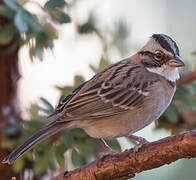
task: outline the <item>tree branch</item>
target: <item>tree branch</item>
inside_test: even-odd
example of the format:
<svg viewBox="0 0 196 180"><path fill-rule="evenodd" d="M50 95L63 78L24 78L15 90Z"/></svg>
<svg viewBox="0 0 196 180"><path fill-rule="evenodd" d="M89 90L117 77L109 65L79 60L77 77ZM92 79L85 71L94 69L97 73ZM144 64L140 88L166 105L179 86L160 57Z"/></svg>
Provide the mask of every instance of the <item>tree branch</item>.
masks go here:
<svg viewBox="0 0 196 180"><path fill-rule="evenodd" d="M147 170L153 169L164 165L169 164L179 159L186 158L191 158L196 157L196 131L192 130L194 131L190 131L168 137L148 144L143 145L136 154L135 159L134 156L133 149L127 150L121 153L108 154L102 157L97 159L91 163L82 167L76 169L67 173L65 177L61 174L51 179L52 180L103 180L103 179L107 180L111 179L113 180L122 179L122 180L133 177L138 173Z"/></svg>
<svg viewBox="0 0 196 180"><path fill-rule="evenodd" d="M108 154L101 158L97 158L96 160L89 164L85 166L76 169L67 173L65 177L63 173L51 179L52 180L84 180L82 179L88 180L117 179L125 179L129 178L134 177L136 173L139 173L143 171L153 169L161 166L167 164L169 164L179 159L186 158L191 158L196 157L196 131L191 131L168 137L155 142L150 143L142 146L139 152L137 153L135 159L134 156L133 149L127 150L121 153ZM191 82L196 79L196 70L184 76L177 81L177 85L180 86Z"/></svg>
<svg viewBox="0 0 196 180"><path fill-rule="evenodd" d="M194 70L194 71L186 75L185 75L178 80L177 81L177 85L180 86L191 82L196 79L196 70Z"/></svg>

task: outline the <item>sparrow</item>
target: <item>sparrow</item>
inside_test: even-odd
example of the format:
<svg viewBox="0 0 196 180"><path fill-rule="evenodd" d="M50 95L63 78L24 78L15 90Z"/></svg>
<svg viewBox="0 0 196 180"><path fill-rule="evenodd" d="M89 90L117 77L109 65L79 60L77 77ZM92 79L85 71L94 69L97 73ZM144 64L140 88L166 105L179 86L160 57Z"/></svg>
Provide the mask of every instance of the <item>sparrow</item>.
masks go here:
<svg viewBox="0 0 196 180"><path fill-rule="evenodd" d="M107 67L92 78L82 84L70 93L56 108L54 113L48 118L52 119L52 122L38 132L17 148L3 160L3 163L13 164L13 163L26 152L30 150L37 144L56 133L66 128L82 128L90 136L94 138L98 138L101 142L105 150L110 150L109 146L105 143L104 139L116 138L124 136L137 141L141 144L147 142L144 138L135 136L132 134L148 125L152 122L160 117L170 104L176 89L176 80L179 79L179 73L178 68L185 65L180 56L178 47L175 41L170 37L164 34L153 34L143 48L133 55Z"/></svg>

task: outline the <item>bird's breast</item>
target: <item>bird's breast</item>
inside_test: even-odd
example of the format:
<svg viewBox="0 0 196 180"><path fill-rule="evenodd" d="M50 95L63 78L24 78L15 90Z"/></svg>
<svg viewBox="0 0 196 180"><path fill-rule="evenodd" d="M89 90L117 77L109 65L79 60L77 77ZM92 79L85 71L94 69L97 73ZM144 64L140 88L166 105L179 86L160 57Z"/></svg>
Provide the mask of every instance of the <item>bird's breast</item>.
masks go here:
<svg viewBox="0 0 196 180"><path fill-rule="evenodd" d="M149 124L153 121L159 118L164 111L166 110L170 103L174 94L175 90L171 91L171 89L167 86L165 85L168 85L160 82L160 81L154 86L152 91L148 96L141 106L133 108L124 112L112 116L96 119L88 120L84 121L84 125L83 127L88 134L92 137L99 138L110 138L123 136L134 133L143 128Z"/></svg>

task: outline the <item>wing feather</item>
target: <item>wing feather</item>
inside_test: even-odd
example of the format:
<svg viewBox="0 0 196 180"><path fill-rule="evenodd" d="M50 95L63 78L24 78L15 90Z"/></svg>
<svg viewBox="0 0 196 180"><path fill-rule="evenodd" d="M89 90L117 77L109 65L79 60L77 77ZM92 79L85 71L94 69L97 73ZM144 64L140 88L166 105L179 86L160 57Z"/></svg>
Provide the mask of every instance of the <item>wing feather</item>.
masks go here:
<svg viewBox="0 0 196 180"><path fill-rule="evenodd" d="M129 61L125 60L113 65L94 76L93 78L76 90L72 92L72 94L67 96L61 105L57 107L57 111L63 111L61 121L69 117L74 120L78 119L82 119L97 118L114 115L114 114L119 113L136 108L142 105L147 97L151 93L152 85L161 79L156 74L149 72L141 65L134 61Z"/></svg>

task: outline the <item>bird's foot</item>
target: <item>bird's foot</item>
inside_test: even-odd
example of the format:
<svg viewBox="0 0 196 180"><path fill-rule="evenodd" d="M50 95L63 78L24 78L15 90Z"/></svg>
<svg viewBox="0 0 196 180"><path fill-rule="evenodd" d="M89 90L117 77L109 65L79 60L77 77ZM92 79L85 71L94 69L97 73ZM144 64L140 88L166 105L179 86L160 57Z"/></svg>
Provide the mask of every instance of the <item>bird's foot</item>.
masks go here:
<svg viewBox="0 0 196 180"><path fill-rule="evenodd" d="M138 153L141 148L142 148L143 144L137 144L133 149L133 155L136 160L136 153Z"/></svg>
<svg viewBox="0 0 196 180"><path fill-rule="evenodd" d="M109 151L101 152L98 154L98 158L101 159L109 155L112 155L118 153L112 150Z"/></svg>
<svg viewBox="0 0 196 180"><path fill-rule="evenodd" d="M106 153L107 152L113 151L111 147L103 140L105 139L98 139L102 145Z"/></svg>
<svg viewBox="0 0 196 180"><path fill-rule="evenodd" d="M141 149L144 144L146 144L151 143L144 138L138 136L132 135L128 135L127 138L128 138L135 141L139 142L140 143L136 145L133 149L133 154L135 159L137 160L136 157L136 153L138 153L140 149Z"/></svg>
<svg viewBox="0 0 196 180"><path fill-rule="evenodd" d="M104 152L100 152L98 155L98 158L101 159L107 156L108 155L115 154L116 152L112 150L112 148L103 140L105 139L98 139L102 145L102 146L105 151Z"/></svg>
<svg viewBox="0 0 196 180"><path fill-rule="evenodd" d="M70 172L66 170L63 174L64 179L68 174Z"/></svg>

